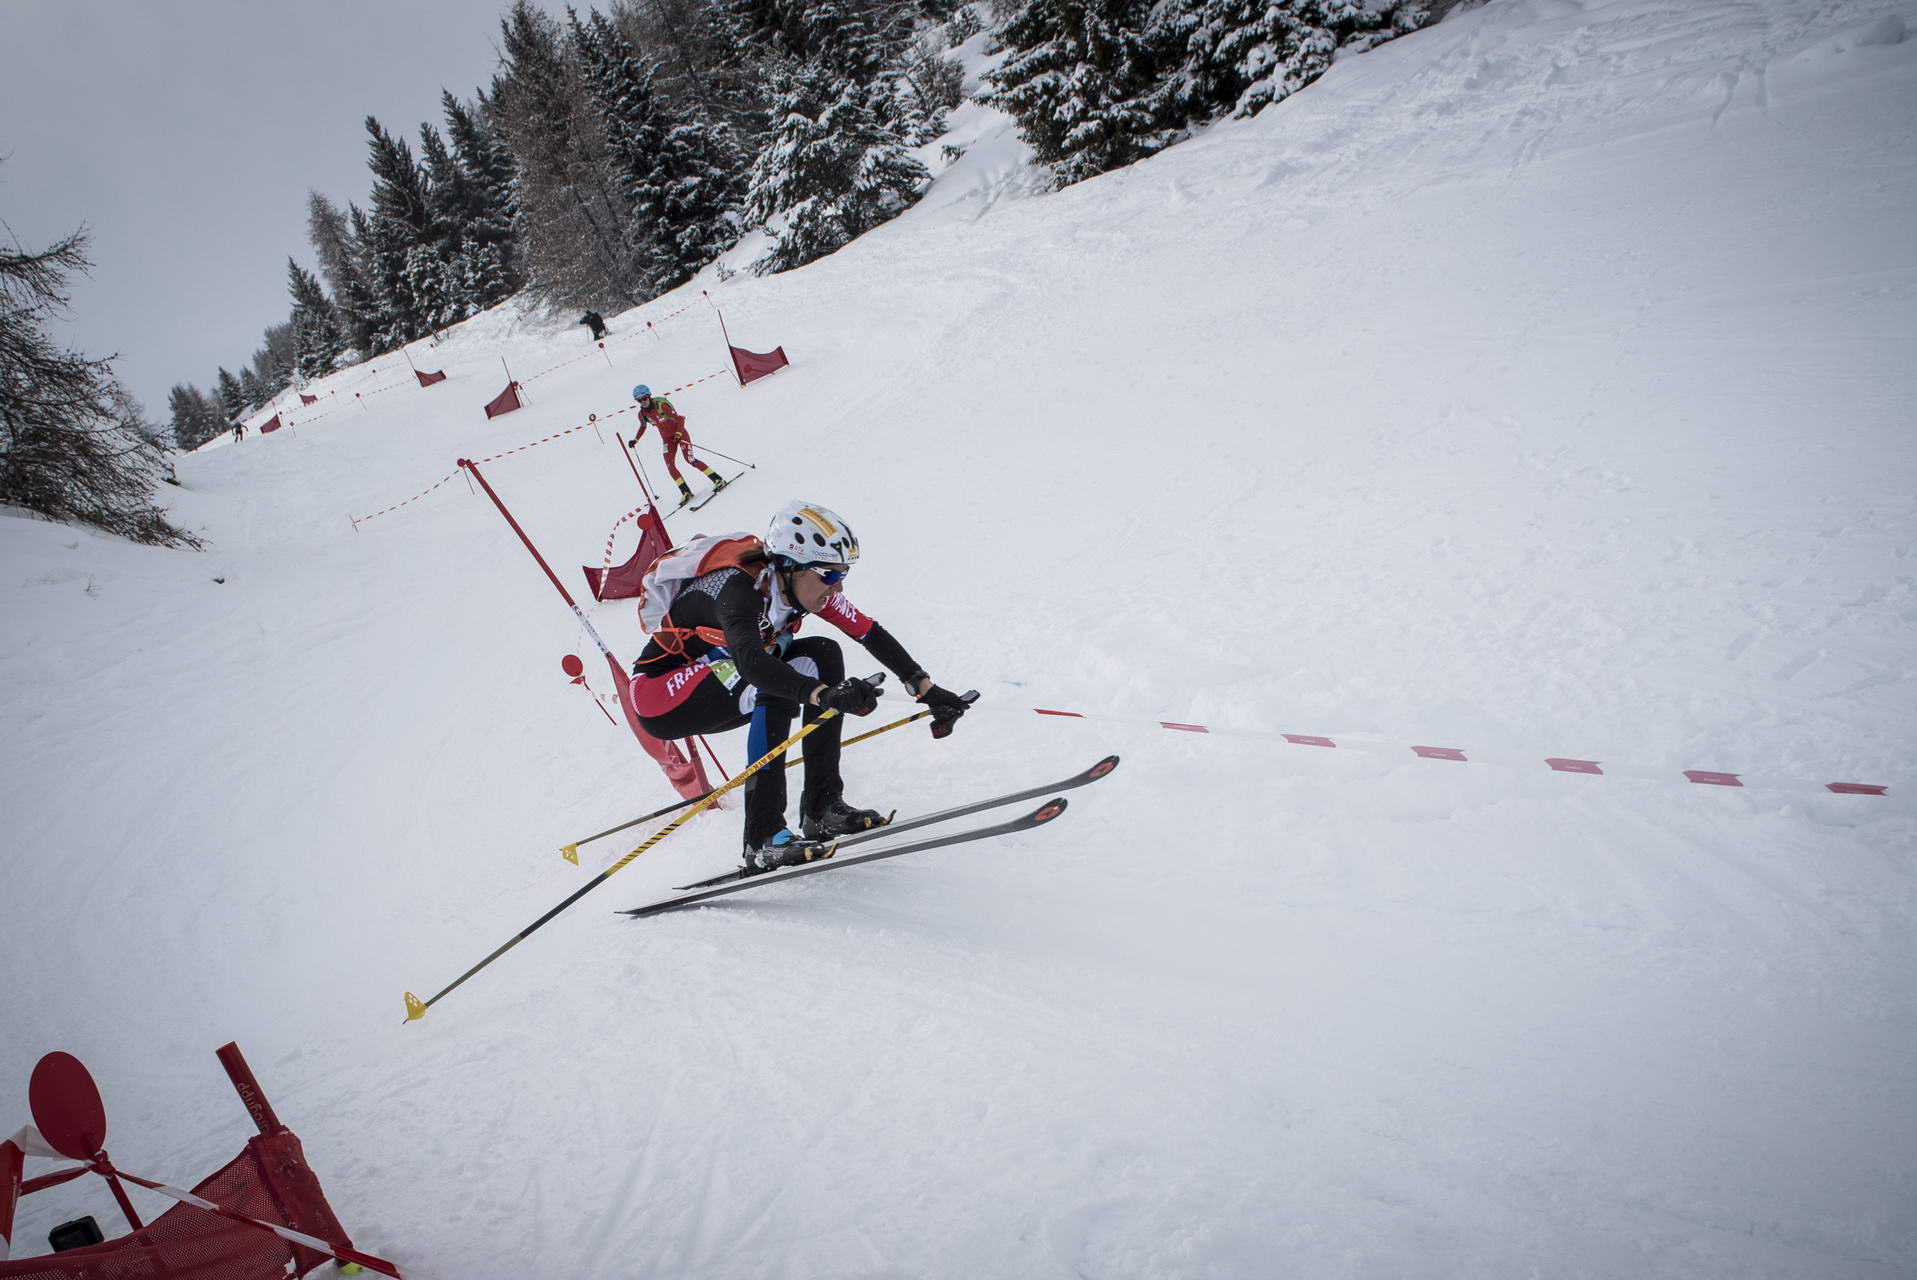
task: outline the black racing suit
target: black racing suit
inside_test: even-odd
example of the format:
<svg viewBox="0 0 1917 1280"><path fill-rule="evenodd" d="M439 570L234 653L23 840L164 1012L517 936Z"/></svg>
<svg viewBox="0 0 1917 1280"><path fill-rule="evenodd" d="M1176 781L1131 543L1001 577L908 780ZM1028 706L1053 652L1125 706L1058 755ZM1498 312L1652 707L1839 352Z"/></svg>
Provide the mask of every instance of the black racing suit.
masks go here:
<svg viewBox="0 0 1917 1280"><path fill-rule="evenodd" d="M793 712L802 708L808 724L823 713L807 701L816 686L836 684L846 676L840 644L828 636L795 637L805 614L784 600L776 572L769 567L756 574L742 568L721 568L684 584L663 624L633 666L632 698L643 728L665 740L725 731L751 723L747 759L755 760L790 735ZM818 615L859 642L910 690L926 674L884 627L859 612L842 594L833 594ZM839 763L843 718L833 715L803 740L802 814L810 814L843 794ZM787 792L783 766L774 761L746 784L745 843L758 846L784 826Z"/></svg>

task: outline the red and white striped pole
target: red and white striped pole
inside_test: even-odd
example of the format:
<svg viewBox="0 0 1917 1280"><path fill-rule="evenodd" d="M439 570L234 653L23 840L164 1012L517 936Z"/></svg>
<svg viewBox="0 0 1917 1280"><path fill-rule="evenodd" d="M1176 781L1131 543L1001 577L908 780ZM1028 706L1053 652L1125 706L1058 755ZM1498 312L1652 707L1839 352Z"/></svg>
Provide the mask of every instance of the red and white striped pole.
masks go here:
<svg viewBox="0 0 1917 1280"><path fill-rule="evenodd" d="M653 737L644 731L624 692L625 668L593 626L577 603L473 461L459 458L456 464L478 483L570 609L607 661L630 729L643 748L661 768L674 788L683 796L693 797L711 790L698 757L683 755L673 743Z"/></svg>

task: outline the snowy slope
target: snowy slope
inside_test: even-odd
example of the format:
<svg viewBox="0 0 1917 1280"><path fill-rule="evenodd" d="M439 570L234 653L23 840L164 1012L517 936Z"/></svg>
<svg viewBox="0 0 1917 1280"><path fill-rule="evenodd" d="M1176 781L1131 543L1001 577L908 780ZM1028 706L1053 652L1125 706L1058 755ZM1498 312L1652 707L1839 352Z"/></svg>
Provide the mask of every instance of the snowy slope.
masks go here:
<svg viewBox="0 0 1917 1280"><path fill-rule="evenodd" d="M31 1063L54 1047L77 1053L102 1081L124 1167L185 1183L223 1162L248 1130L210 1051L237 1038L360 1242L426 1277L831 1276L1892 1277L1917 1272L1917 1030L1912 841L1917 393L1917 5L1908 0L1497 0L1353 60L1258 120L1229 123L1133 169L1039 198L1001 119L961 116L969 148L920 207L832 258L774 280L713 277L615 322L610 350L529 381L527 410L487 422L485 399L586 349L571 321L492 312L416 358L452 377L182 461L174 513L210 539L203 554L157 551L0 516L0 808L8 816L0 1131L24 1122ZM671 799L655 770L557 669L575 651L604 694L604 663L506 527L463 479L354 528L454 469L623 408L632 381L672 388L723 367L704 287L744 347L786 346L794 365L744 392L717 378L675 396L697 438L758 467L678 533L754 527L791 495L846 513L867 549L848 590L944 683L985 697L946 743L912 729L847 752L851 799L911 811L1124 755L1122 769L1032 836L863 868L636 924L609 913L730 862L737 814L700 819L406 1027L399 994L435 992L632 846L604 840L570 867L557 846ZM608 432L585 429L485 466L574 591L638 492ZM1030 708L1665 766L1673 780L1582 776L1032 716ZM1684 767L1891 784L1888 798L1685 785ZM77 1183L25 1202L21 1239L111 1201ZM640 645L629 605L592 616L626 658Z"/></svg>

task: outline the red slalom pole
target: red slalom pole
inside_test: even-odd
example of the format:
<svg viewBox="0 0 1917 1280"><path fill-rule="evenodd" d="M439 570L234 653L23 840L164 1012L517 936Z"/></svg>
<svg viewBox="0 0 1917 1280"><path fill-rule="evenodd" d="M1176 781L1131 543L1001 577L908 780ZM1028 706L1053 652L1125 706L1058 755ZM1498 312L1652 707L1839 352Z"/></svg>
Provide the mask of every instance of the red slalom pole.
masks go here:
<svg viewBox="0 0 1917 1280"><path fill-rule="evenodd" d="M626 669L602 638L534 544L473 461L461 458L456 463L478 483L545 574L607 661L615 680L622 680ZM689 759L671 742L656 738L644 731L626 700L622 699L622 710L626 710L629 726L641 745L660 767L676 790L683 796L691 796L710 790L711 786L696 755Z"/></svg>
<svg viewBox="0 0 1917 1280"><path fill-rule="evenodd" d="M730 782L730 775L724 768L716 751L710 745L706 738L702 735L697 738L698 743L703 747L721 773L723 778Z"/></svg>
<svg viewBox="0 0 1917 1280"><path fill-rule="evenodd" d="M746 385L744 379L739 376L738 362L732 355L733 348L729 336L729 332L725 324L722 311L712 301L707 291L702 290L702 294L713 308L721 326L723 338L728 348L728 361L732 365L735 376L742 388Z"/></svg>

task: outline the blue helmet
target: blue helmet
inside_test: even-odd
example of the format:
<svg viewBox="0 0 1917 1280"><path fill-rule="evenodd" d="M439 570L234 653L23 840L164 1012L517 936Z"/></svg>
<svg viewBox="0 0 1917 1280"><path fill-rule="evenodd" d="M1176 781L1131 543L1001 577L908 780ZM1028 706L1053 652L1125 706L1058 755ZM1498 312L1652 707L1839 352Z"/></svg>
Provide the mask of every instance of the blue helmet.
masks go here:
<svg viewBox="0 0 1917 1280"><path fill-rule="evenodd" d="M634 400L646 398L651 395L650 388L645 384L639 384L634 386L632 393Z"/></svg>

